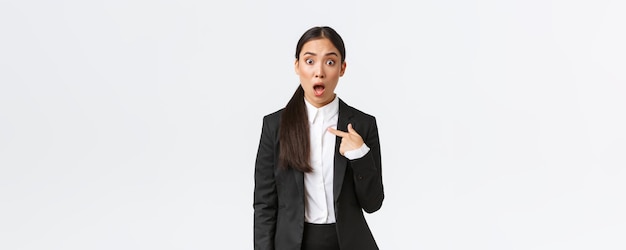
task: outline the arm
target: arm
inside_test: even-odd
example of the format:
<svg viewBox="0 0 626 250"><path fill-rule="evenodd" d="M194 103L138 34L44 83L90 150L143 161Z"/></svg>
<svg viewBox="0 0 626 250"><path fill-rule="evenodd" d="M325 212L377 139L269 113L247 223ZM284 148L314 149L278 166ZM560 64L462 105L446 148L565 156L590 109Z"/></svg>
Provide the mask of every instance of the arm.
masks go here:
<svg viewBox="0 0 626 250"><path fill-rule="evenodd" d="M365 130L364 143L370 147L369 152L361 158L349 161L354 173L353 176L357 198L362 208L368 213L373 213L381 208L384 197L382 178L381 163L380 145L377 126L375 118L373 118L372 124L368 131Z"/></svg>
<svg viewBox="0 0 626 250"><path fill-rule="evenodd" d="M274 174L275 163L274 162L274 146L275 134L268 123L268 119L266 116L263 121L263 125L255 166L255 174L254 201L253 205L254 209L254 250L270 250L274 249L274 239L276 228L277 197Z"/></svg>
<svg viewBox="0 0 626 250"><path fill-rule="evenodd" d="M369 125L368 129L364 129L364 136L361 136L357 131L352 128L352 124L348 124L348 131L344 132L331 128L327 129L332 133L342 138L339 150L342 155L350 154L358 158L354 159L351 155L349 163L353 171L353 175L356 195L360 205L367 213L372 213L381 208L384 197L382 178L381 165L380 146L376 121L374 117L370 117ZM363 144L370 148L366 155L361 155Z"/></svg>

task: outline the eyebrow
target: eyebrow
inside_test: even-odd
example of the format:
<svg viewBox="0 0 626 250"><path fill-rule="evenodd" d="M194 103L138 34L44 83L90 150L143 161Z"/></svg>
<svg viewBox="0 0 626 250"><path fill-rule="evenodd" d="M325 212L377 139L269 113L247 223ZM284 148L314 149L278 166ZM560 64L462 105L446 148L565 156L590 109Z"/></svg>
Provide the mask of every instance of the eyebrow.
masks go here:
<svg viewBox="0 0 626 250"><path fill-rule="evenodd" d="M306 52L302 55L308 55L317 56L317 54L312 52ZM330 52L326 54L326 56L333 55L337 56L338 57L340 56L335 52Z"/></svg>

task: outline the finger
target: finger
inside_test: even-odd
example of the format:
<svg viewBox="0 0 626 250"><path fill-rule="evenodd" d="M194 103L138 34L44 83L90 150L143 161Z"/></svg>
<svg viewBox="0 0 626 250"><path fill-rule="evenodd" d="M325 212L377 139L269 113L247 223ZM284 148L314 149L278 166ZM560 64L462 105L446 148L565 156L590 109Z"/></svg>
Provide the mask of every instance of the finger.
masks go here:
<svg viewBox="0 0 626 250"><path fill-rule="evenodd" d="M331 127L330 128L329 126L328 131L335 135L343 138L344 137L350 134L347 133L339 130L337 130L335 129Z"/></svg>

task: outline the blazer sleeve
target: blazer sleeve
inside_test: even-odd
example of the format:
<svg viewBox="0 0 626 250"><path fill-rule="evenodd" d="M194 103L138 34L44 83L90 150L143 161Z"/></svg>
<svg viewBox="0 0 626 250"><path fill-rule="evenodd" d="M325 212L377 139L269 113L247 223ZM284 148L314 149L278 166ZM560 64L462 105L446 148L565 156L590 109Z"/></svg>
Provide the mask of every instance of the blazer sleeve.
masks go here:
<svg viewBox="0 0 626 250"><path fill-rule="evenodd" d="M366 155L361 158L349 161L352 167L355 189L357 199L363 210L370 214L380 209L384 198L381 164L381 158L380 145L378 131L376 120L374 117L371 117L370 126L364 131L359 132L361 133L366 132L362 136L366 145L371 149Z"/></svg>
<svg viewBox="0 0 626 250"><path fill-rule="evenodd" d="M274 241L276 229L277 213L277 197L274 173L275 166L274 149L277 128L273 128L270 120L268 116L263 118L262 131L256 159L254 177L255 182L254 189L254 200L253 204L254 210L254 250L274 250Z"/></svg>

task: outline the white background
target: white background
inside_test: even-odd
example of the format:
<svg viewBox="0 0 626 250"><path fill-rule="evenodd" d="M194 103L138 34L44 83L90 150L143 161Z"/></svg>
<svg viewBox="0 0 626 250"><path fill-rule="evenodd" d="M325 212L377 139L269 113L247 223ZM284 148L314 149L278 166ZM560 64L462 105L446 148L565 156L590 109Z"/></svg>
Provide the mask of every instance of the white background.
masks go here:
<svg viewBox="0 0 626 250"><path fill-rule="evenodd" d="M252 249L252 203L254 163L261 129L261 117L284 106L299 83L293 69L295 45L302 32L315 25L330 25L343 36L347 49L347 70L336 92L345 102L377 117L381 140L386 198L381 211L366 216L381 249L551 249L626 249L626 3L622 1L521 1L323 1L222 1L32 1L4 0L0 2L0 249Z"/></svg>

